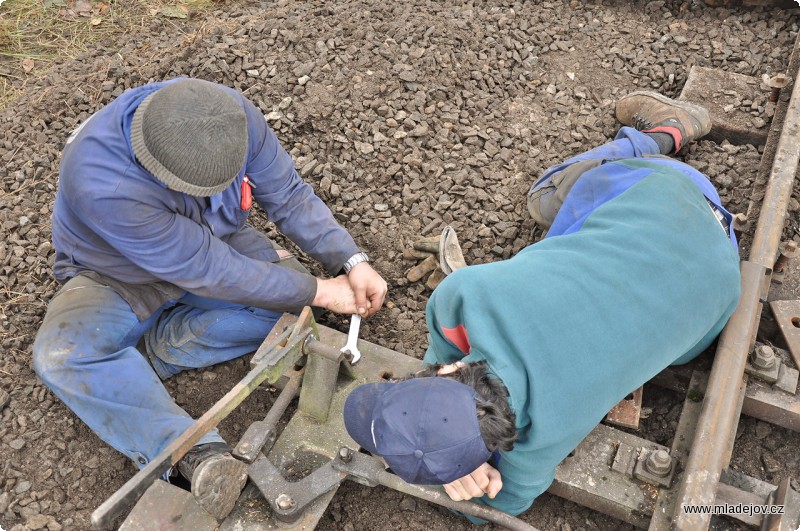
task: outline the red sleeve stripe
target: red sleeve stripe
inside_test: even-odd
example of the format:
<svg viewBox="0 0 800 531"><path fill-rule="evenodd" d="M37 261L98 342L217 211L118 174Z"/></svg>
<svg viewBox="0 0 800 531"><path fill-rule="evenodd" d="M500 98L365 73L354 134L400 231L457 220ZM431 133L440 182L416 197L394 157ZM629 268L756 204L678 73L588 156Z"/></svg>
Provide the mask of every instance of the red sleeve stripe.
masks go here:
<svg viewBox="0 0 800 531"><path fill-rule="evenodd" d="M470 353L471 347L469 342L467 330L461 323L454 328L441 327L444 336L457 347L466 355Z"/></svg>

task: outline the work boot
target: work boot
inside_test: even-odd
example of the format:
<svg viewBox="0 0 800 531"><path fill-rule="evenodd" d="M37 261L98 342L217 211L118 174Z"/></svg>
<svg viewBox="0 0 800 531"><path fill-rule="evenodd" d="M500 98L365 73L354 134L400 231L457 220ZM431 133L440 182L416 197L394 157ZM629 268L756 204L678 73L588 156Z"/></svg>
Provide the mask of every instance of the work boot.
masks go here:
<svg viewBox="0 0 800 531"><path fill-rule="evenodd" d="M625 96L618 101L616 107L616 117L622 124L634 127L638 130L647 133L668 133L674 138L676 154L682 146L707 134L711 128L711 120L707 110L701 106L681 101L674 100L655 92L647 91L636 91Z"/></svg>
<svg viewBox="0 0 800 531"><path fill-rule="evenodd" d="M232 450L228 445L222 442L216 442L196 445L175 465L179 472L186 480L191 482L191 491L200 506L219 521L223 520L231 511L247 480L247 464L234 458L231 454Z"/></svg>

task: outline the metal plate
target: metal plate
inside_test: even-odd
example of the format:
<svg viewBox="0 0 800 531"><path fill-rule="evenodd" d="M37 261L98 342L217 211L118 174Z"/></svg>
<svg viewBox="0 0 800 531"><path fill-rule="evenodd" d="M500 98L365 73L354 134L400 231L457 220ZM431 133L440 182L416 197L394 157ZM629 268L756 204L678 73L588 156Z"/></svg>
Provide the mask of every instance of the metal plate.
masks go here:
<svg viewBox="0 0 800 531"><path fill-rule="evenodd" d="M610 469L618 449L622 444L633 448L668 449L657 444L601 424L596 427L581 443L570 457L566 458L557 468L555 479L548 492L609 515L642 528L647 527L650 517L653 513L659 488L639 481Z"/></svg>
<svg viewBox="0 0 800 531"><path fill-rule="evenodd" d="M119 529L123 531L179 531L189 529L196 531L212 531L218 528L218 522L197 504L191 493L164 481L155 481L144 494Z"/></svg>
<svg viewBox="0 0 800 531"><path fill-rule="evenodd" d="M642 400L643 388L639 387L631 393L631 398L620 401L606 416L606 421L610 424L638 430L640 420L642 405Z"/></svg>
<svg viewBox="0 0 800 531"><path fill-rule="evenodd" d="M780 329L787 344L788 349L796 367L800 368L800 300L778 300L769 303L777 324Z"/></svg>

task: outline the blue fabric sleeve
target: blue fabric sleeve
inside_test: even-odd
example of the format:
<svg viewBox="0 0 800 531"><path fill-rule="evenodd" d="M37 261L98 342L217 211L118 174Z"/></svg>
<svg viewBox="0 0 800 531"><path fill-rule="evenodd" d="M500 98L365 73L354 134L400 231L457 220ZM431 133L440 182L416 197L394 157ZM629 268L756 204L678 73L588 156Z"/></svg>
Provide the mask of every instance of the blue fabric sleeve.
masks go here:
<svg viewBox="0 0 800 531"><path fill-rule="evenodd" d="M241 98L248 118L249 147L245 172L253 184L253 197L265 211L281 232L312 257L322 263L330 274L338 273L345 262L359 250L350 234L336 222L330 210L314 193L311 187L300 178L289 155L281 146L277 138L258 109L245 98Z"/></svg>
<svg viewBox="0 0 800 531"><path fill-rule="evenodd" d="M97 192L102 198L92 193L73 196L77 207L82 213L82 221L121 254L156 277L198 295L276 311L294 311L310 303L316 292L316 280L311 276L286 268L244 256L212 234L209 228L201 225L160 205L147 202L127 194L104 194L102 189Z"/></svg>

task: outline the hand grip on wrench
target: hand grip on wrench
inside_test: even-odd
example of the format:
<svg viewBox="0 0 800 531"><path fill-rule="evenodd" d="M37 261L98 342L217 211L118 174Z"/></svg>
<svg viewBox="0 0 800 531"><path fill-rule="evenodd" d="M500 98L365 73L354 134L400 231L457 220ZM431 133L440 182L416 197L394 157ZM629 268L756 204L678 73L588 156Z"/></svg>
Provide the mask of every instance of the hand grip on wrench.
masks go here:
<svg viewBox="0 0 800 531"><path fill-rule="evenodd" d="M349 353L351 357L350 362L351 364L355 364L360 360L361 354L358 349L357 344L361 321L361 316L357 314L353 314L351 317L350 326L346 343L344 347L342 347L340 351L344 353Z"/></svg>

